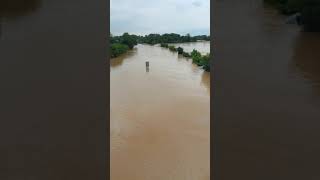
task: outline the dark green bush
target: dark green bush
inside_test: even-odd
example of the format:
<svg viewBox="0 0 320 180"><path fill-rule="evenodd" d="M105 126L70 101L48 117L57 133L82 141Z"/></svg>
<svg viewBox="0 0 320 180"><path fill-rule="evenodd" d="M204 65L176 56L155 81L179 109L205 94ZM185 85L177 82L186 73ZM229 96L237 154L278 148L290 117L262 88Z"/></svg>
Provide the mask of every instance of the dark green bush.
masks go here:
<svg viewBox="0 0 320 180"><path fill-rule="evenodd" d="M127 45L118 43L115 43L111 45L111 57L113 58L118 56L128 51L129 49L129 47Z"/></svg>
<svg viewBox="0 0 320 180"><path fill-rule="evenodd" d="M177 48L178 54L183 54L183 48L179 47Z"/></svg>

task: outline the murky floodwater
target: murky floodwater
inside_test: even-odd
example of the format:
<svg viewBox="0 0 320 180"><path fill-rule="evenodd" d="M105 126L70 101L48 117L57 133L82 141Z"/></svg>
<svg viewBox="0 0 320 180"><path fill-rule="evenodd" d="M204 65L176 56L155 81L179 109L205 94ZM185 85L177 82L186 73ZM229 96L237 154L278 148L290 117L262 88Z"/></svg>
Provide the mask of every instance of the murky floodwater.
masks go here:
<svg viewBox="0 0 320 180"><path fill-rule="evenodd" d="M138 45L134 50L120 57L111 60L110 84L111 130L111 180L118 180L128 179L133 180L190 180L208 180L210 176L209 170L210 144L210 75L191 63L191 59L187 59L161 47L145 45ZM196 47L203 47L209 51L209 41L205 45L196 45ZM145 61L150 61L150 68L146 71Z"/></svg>
<svg viewBox="0 0 320 180"><path fill-rule="evenodd" d="M257 180L272 179L319 179L320 143L320 54L320 34L301 32L298 26L285 24L285 17L280 15L273 9L263 5L260 0L221 0L214 3L214 15L215 57L216 61L215 68L215 115L214 119L215 147L215 173L218 179L230 180L237 179Z"/></svg>

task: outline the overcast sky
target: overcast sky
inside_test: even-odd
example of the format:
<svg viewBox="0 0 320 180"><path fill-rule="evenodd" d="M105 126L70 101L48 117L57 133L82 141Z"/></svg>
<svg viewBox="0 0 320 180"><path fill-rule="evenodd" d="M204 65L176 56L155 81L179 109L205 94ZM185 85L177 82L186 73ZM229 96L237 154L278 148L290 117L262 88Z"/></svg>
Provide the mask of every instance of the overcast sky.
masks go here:
<svg viewBox="0 0 320 180"><path fill-rule="evenodd" d="M111 0L110 9L110 13L111 17L110 21L111 25L111 33L115 35L119 35L125 32L129 32L131 34L143 35L153 33L157 33L161 34L166 33L173 33L184 34L189 33L192 35L203 35L201 34L210 35L210 0Z"/></svg>

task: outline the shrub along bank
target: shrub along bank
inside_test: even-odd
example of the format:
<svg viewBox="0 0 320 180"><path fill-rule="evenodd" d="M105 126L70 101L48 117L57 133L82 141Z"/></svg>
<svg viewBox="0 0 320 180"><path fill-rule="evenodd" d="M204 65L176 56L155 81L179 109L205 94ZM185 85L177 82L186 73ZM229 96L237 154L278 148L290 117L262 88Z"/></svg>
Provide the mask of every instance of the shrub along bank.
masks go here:
<svg viewBox="0 0 320 180"><path fill-rule="evenodd" d="M184 51L182 47L175 48L174 46L163 43L159 46L166 48L169 48L170 51L177 52L187 58L192 58L192 62L197 65L203 68L205 71L210 72L210 53L205 55L200 55L202 54L198 51L194 49L191 53L185 52Z"/></svg>

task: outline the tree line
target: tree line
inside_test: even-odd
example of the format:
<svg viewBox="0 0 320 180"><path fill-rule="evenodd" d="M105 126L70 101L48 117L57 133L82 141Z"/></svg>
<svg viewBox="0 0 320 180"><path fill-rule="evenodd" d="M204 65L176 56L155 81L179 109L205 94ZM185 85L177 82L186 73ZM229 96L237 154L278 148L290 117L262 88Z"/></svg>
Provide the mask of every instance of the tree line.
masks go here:
<svg viewBox="0 0 320 180"><path fill-rule="evenodd" d="M143 36L133 35L127 34L129 33L124 33L123 35L119 36L113 36L112 33L110 37L111 49L111 58L116 57L124 53L130 49L134 49L132 48L139 43L142 44L148 44L152 45L164 43L174 43L195 42L200 40L207 41L211 40L210 39L210 36L204 35L194 36L190 36L190 34L182 35L177 34L173 33L168 34L168 33L160 35L161 34L151 34Z"/></svg>
<svg viewBox="0 0 320 180"><path fill-rule="evenodd" d="M144 36L139 36L138 38L138 42L141 43L151 44L151 45L163 43L178 43L191 42L195 42L201 40L208 41L210 40L210 36L202 35L196 36L192 36L189 34L183 35L172 33L168 34L168 33L160 35L161 34L151 34Z"/></svg>
<svg viewBox="0 0 320 180"><path fill-rule="evenodd" d="M263 1L274 6L282 13L288 15L294 14L296 13L300 13L299 21L300 21L302 26L305 31L315 31L320 32L320 0L265 0Z"/></svg>

